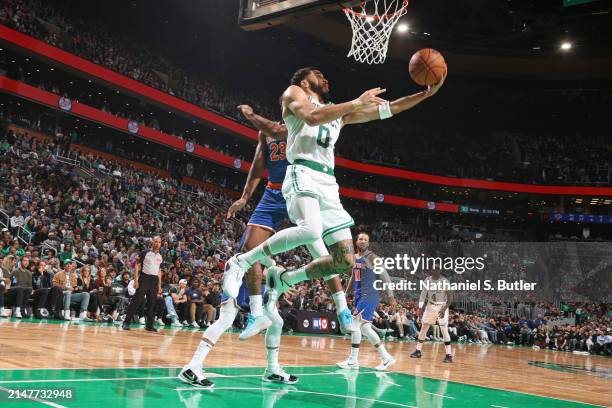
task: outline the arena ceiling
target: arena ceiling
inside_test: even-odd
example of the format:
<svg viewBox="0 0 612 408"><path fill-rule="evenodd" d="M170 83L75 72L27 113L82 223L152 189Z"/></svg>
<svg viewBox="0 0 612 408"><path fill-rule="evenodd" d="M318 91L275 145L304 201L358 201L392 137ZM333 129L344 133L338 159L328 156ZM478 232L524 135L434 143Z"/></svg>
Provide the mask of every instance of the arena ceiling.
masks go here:
<svg viewBox="0 0 612 408"><path fill-rule="evenodd" d="M507 74L522 74L554 78L579 77L612 77L612 1L597 1L563 8L563 0L411 0L408 13L399 22L408 24L409 30L404 33L395 32L392 36L389 55L395 59L408 60L415 51L424 47L432 47L443 51L455 71ZM341 12L333 12L322 15L310 16L291 21L287 26L346 48L350 43L350 26ZM560 49L563 42L571 43L572 48L568 50Z"/></svg>

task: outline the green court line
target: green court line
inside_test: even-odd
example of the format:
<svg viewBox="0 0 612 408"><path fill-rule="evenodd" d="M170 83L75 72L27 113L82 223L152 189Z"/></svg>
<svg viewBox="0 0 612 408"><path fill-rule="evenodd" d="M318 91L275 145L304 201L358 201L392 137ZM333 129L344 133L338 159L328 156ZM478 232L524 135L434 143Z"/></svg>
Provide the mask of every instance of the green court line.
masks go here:
<svg viewBox="0 0 612 408"><path fill-rule="evenodd" d="M300 382L292 386L265 383L259 378L263 371L262 367L233 367L209 368L207 372L216 385L216 389L208 390L194 388L175 379L181 368L110 368L50 370L10 370L0 371L0 406L5 407L42 407L41 402L31 401L10 402L6 398L6 389L69 388L73 390L76 399L66 401L56 400L54 406L73 407L165 407L190 407L208 406L217 408L279 408L286 407L297 408L333 407L344 408L346 404L352 407L489 408L558 408L577 408L596 407L592 405L521 393L415 376L397 372L381 373L366 369L356 370L340 370L332 366L287 367L287 371L300 377Z"/></svg>

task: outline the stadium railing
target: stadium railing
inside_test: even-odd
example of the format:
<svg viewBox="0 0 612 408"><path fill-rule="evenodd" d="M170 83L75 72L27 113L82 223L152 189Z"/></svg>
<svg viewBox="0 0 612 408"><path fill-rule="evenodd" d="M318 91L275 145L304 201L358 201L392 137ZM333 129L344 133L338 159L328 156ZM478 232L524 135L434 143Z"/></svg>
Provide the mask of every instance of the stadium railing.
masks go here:
<svg viewBox="0 0 612 408"><path fill-rule="evenodd" d="M29 232L22 227L17 228L17 235L16 237L25 244L28 245L30 244L33 236L33 234Z"/></svg>
<svg viewBox="0 0 612 408"><path fill-rule="evenodd" d="M9 229L10 221L10 217L8 213L3 210L5 209L0 209L0 217L1 215L0 221L0 225L4 228L5 228Z"/></svg>

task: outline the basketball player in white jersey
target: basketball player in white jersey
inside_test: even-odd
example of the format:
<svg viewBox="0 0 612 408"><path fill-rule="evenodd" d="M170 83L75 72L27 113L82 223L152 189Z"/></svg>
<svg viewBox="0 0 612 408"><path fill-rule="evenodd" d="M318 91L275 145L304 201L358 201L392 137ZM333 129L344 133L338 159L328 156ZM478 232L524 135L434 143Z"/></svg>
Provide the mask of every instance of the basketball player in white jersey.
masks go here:
<svg viewBox="0 0 612 408"><path fill-rule="evenodd" d="M400 98L392 102L386 101L378 96L386 90L379 88L370 89L354 100L338 104L328 103L327 98L330 89L329 83L318 69L310 67L298 70L291 79L291 84L282 95L283 118L288 131L287 146L287 158L289 163L281 191L287 202L288 215L295 226L278 232L250 251L230 258L226 263L223 290L229 297L237 296L245 272L255 263L266 257L285 252L302 245L307 245L321 238L329 248L331 255L323 256L294 271L286 271L281 267L276 266L269 269L266 279L268 288L281 294L297 283L306 280L329 277L341 273L351 268L354 262L354 252L350 228L354 223L352 217L344 210L339 197L339 187L334 176L334 147L343 126L387 118L409 109L436 93L442 85L443 81L416 94ZM351 312L347 309L339 315L340 323L345 325L352 322Z"/></svg>
<svg viewBox="0 0 612 408"><path fill-rule="evenodd" d="M421 328L418 337L418 342L415 351L409 356L413 358L421 358L422 354L421 350L430 326L438 322L445 344L445 351L446 355L444 361L446 363L452 363L452 352L450 344L450 337L448 327L449 307L453 300L452 292L448 290L439 290L436 288L432 289L428 286L430 289L424 288L421 293L419 301L419 315L421 318ZM440 271L434 269L431 274L425 281L429 284L433 283L447 286L449 282L445 277L441 276Z"/></svg>

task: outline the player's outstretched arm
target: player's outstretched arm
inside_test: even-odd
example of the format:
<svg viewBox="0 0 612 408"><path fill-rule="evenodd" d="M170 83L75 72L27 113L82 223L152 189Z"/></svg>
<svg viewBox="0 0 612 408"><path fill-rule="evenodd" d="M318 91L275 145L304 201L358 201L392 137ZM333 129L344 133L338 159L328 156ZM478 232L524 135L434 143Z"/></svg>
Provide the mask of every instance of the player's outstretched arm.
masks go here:
<svg viewBox="0 0 612 408"><path fill-rule="evenodd" d="M250 121L253 126L266 135L278 140L285 140L287 137L287 130L285 125L275 122L255 113L250 105L239 105L238 108L246 119Z"/></svg>
<svg viewBox="0 0 612 408"><path fill-rule="evenodd" d="M261 181L265 168L265 153L266 137L260 130L259 135L259 139L254 156L241 197L233 203L228 210L226 217L228 219L232 217L245 206Z"/></svg>
<svg viewBox="0 0 612 408"><path fill-rule="evenodd" d="M411 95L405 96L391 102L385 102L381 107L377 106L373 106L348 114L343 117L344 124L353 124L364 123L389 117L410 109L414 107L426 99L436 94L443 84L445 77L440 83L429 87L424 91ZM382 117L385 113L385 104L388 104L387 117Z"/></svg>
<svg viewBox="0 0 612 408"><path fill-rule="evenodd" d="M381 104L386 102L378 96L386 90L379 87L371 89L365 92L358 98L351 101L338 104L334 104L318 107L311 103L303 89L297 86L293 85L287 89L283 95L283 105L289 109L293 114L305 122L310 126L315 126L331 122L337 119L342 118L349 113Z"/></svg>

